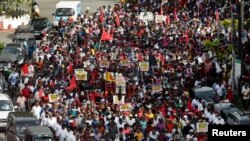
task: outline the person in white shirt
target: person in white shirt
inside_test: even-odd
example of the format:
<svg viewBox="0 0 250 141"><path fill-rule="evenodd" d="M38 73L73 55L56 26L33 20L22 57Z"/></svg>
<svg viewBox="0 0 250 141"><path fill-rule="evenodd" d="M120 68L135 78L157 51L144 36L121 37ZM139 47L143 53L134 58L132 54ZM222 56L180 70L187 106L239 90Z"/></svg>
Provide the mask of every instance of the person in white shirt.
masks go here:
<svg viewBox="0 0 250 141"><path fill-rule="evenodd" d="M22 94L20 94L17 99L17 103L19 106L21 111L25 111L26 107L25 105L26 99Z"/></svg>
<svg viewBox="0 0 250 141"><path fill-rule="evenodd" d="M218 116L214 119L213 124L218 125L224 125L225 123L224 119L222 118L220 117L222 116Z"/></svg>
<svg viewBox="0 0 250 141"><path fill-rule="evenodd" d="M134 125L135 121L135 120L132 115L131 113L129 116L129 117L126 118L126 122L130 127Z"/></svg>
<svg viewBox="0 0 250 141"><path fill-rule="evenodd" d="M40 106L38 101L37 100L34 106L33 105L31 112L38 118L36 119L40 119L41 110L42 110L41 106Z"/></svg>
<svg viewBox="0 0 250 141"><path fill-rule="evenodd" d="M58 132L59 136L59 141L65 141L67 134L68 130L67 132L67 129L65 125L62 125L62 129L58 131L59 133Z"/></svg>
<svg viewBox="0 0 250 141"><path fill-rule="evenodd" d="M29 63L28 70L28 77L33 77L35 72L34 65L33 67L32 63Z"/></svg>
<svg viewBox="0 0 250 141"><path fill-rule="evenodd" d="M157 140L159 133L155 128L151 131L150 130L149 137L150 139Z"/></svg>

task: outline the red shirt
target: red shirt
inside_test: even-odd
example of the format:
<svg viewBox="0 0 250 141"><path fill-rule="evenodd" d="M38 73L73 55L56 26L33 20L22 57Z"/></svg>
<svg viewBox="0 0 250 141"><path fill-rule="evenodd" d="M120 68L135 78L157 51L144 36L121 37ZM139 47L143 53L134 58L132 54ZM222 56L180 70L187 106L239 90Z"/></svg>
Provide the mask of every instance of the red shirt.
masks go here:
<svg viewBox="0 0 250 141"><path fill-rule="evenodd" d="M29 98L31 93L32 93L30 89L28 88L23 88L21 91L21 92L26 99L28 99Z"/></svg>

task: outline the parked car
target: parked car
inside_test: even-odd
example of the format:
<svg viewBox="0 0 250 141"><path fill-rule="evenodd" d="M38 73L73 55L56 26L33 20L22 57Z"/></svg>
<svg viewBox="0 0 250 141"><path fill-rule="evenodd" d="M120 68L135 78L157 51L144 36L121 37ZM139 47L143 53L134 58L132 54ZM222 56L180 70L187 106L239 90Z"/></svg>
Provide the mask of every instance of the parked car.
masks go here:
<svg viewBox="0 0 250 141"><path fill-rule="evenodd" d="M54 141L53 133L49 127L45 126L29 126L31 127L27 127L26 131L25 129L25 134L24 141Z"/></svg>
<svg viewBox="0 0 250 141"><path fill-rule="evenodd" d="M20 25L16 28L15 33L15 34L22 33L34 33L34 27L30 25Z"/></svg>
<svg viewBox="0 0 250 141"><path fill-rule="evenodd" d="M35 35L32 33L22 33L15 35L15 37L13 38L13 42L16 43L20 43L24 44L25 50L26 50L26 54L29 54L30 58L32 58L30 57L34 54L33 53L36 49L36 42Z"/></svg>
<svg viewBox="0 0 250 141"><path fill-rule="evenodd" d="M17 63L19 65L23 64L26 58L26 53L27 53L25 48L23 44L21 43L7 43L2 51L2 52L0 56L0 65L2 61L3 62L12 63Z"/></svg>
<svg viewBox="0 0 250 141"><path fill-rule="evenodd" d="M5 94L1 93L0 94L0 116L1 114L0 119L0 128L5 129L7 125L7 117L9 113L10 112L14 112L15 110L15 109L9 96Z"/></svg>
<svg viewBox="0 0 250 141"><path fill-rule="evenodd" d="M234 104L229 102L221 102L219 103L211 104L207 105L207 109L211 109L215 111L214 112L220 115L221 115L222 118L227 122L228 115L233 112L240 112L240 109L238 109L237 105Z"/></svg>
<svg viewBox="0 0 250 141"><path fill-rule="evenodd" d="M204 87L196 87L192 89L192 92L190 96L193 98L195 98L195 97L203 99L206 103L206 105L210 103L214 103L214 100L216 92L212 87L202 86Z"/></svg>
<svg viewBox="0 0 250 141"><path fill-rule="evenodd" d="M250 125L250 112L248 111L237 111L229 113L227 119L227 123L230 125Z"/></svg>
<svg viewBox="0 0 250 141"><path fill-rule="evenodd" d="M29 23L29 25L33 26L34 28L34 33L36 38L40 39L47 33L51 30L52 26L52 25L47 17L39 17L35 18L32 18Z"/></svg>
<svg viewBox="0 0 250 141"><path fill-rule="evenodd" d="M28 112L10 112L7 118L7 125L5 135L5 141L22 141L24 140L25 132L26 128L30 126L40 126L40 122L39 121L33 114L34 113Z"/></svg>

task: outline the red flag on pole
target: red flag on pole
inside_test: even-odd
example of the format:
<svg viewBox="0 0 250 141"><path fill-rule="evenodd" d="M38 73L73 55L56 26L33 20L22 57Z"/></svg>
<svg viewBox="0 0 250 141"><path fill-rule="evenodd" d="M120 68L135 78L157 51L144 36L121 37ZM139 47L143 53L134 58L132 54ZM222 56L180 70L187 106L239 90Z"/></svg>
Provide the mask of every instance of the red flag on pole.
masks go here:
<svg viewBox="0 0 250 141"><path fill-rule="evenodd" d="M179 20L177 14L177 10L178 9L174 8L173 17L174 15L174 21L177 22Z"/></svg>
<svg viewBox="0 0 250 141"><path fill-rule="evenodd" d="M29 72L29 68L28 70L29 65L28 64L24 64L21 68L21 72L22 76L27 76Z"/></svg>
<svg viewBox="0 0 250 141"><path fill-rule="evenodd" d="M101 37L101 41L112 40L114 38L106 31L105 31L104 27L102 33Z"/></svg>
<svg viewBox="0 0 250 141"><path fill-rule="evenodd" d="M115 18L115 22L117 27L120 26L120 20L119 15L116 15Z"/></svg>
<svg viewBox="0 0 250 141"><path fill-rule="evenodd" d="M160 15L163 15L163 9L161 4L160 11Z"/></svg>
<svg viewBox="0 0 250 141"><path fill-rule="evenodd" d="M101 9L99 17L99 20L102 24L104 20L104 14L103 9Z"/></svg>
<svg viewBox="0 0 250 141"><path fill-rule="evenodd" d="M219 12L217 8L215 12L216 17L216 21L218 24L219 18Z"/></svg>
<svg viewBox="0 0 250 141"><path fill-rule="evenodd" d="M169 25L171 24L170 18L168 14L166 17L166 24Z"/></svg>
<svg viewBox="0 0 250 141"><path fill-rule="evenodd" d="M70 81L70 85L66 88L67 91L71 91L77 88L77 84L75 76L73 76Z"/></svg>

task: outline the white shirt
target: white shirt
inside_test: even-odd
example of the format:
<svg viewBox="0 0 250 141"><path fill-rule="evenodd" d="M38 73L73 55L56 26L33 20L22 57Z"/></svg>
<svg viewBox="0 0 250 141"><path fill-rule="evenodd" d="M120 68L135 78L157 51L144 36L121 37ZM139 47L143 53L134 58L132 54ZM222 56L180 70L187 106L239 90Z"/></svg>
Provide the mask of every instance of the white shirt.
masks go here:
<svg viewBox="0 0 250 141"><path fill-rule="evenodd" d="M157 132L156 130L154 135L152 130L151 132L150 130L149 136L151 139L156 140L159 134L158 130Z"/></svg>
<svg viewBox="0 0 250 141"><path fill-rule="evenodd" d="M40 115L42 108L39 106L33 106L31 112L39 119L40 119Z"/></svg>
<svg viewBox="0 0 250 141"><path fill-rule="evenodd" d="M66 128L59 131L59 141L65 141L66 135L67 137L67 132L68 132Z"/></svg>
<svg viewBox="0 0 250 141"><path fill-rule="evenodd" d="M126 121L129 126L133 126L134 122L135 124L135 119L133 118L130 119L128 116L126 119Z"/></svg>

